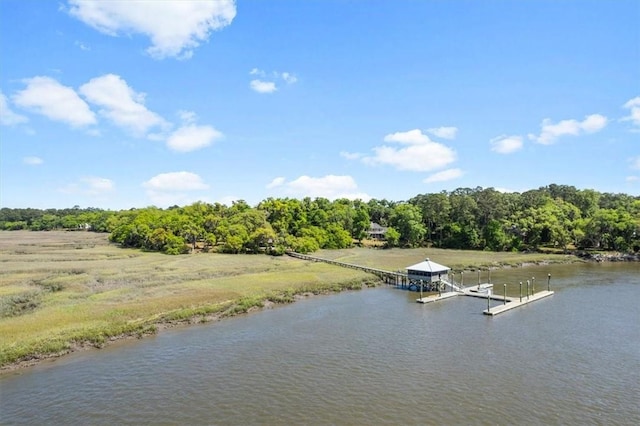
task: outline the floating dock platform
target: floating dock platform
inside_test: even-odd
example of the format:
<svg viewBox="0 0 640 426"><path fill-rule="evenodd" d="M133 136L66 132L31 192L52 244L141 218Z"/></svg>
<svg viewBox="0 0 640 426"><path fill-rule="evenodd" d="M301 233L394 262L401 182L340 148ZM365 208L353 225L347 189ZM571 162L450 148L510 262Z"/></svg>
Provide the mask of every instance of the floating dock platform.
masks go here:
<svg viewBox="0 0 640 426"><path fill-rule="evenodd" d="M455 291L451 292L444 292L440 294L435 295L431 295L426 297L415 299L419 303L429 303L438 301L446 299L460 295L459 294L459 293Z"/></svg>
<svg viewBox="0 0 640 426"><path fill-rule="evenodd" d="M483 311L483 314L493 316L527 304L541 299L550 296L555 293L551 291L544 290L529 296L523 296L521 302L519 298L512 298L506 297L506 304L495 306ZM501 297L503 301L505 301L505 298Z"/></svg>
<svg viewBox="0 0 640 426"><path fill-rule="evenodd" d="M431 295L416 299L417 302L425 304L451 298L460 295L503 302L503 304L496 305L483 311L483 314L493 316L506 312L510 310L544 298L553 295L553 291L544 290L536 293L519 297L513 297L501 295L493 293L493 284L489 283L485 283L464 288L457 291L452 291Z"/></svg>

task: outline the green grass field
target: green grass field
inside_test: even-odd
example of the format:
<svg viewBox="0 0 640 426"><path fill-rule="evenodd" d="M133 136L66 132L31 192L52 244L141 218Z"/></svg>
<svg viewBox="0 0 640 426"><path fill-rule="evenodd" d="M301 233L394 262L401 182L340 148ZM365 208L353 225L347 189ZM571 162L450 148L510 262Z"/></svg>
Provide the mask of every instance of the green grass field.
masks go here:
<svg viewBox="0 0 640 426"><path fill-rule="evenodd" d="M158 324L180 321L197 322L244 312L270 301L277 303L293 301L296 294L356 289L378 283L376 278L362 272L321 263L307 262L285 256L204 254L173 256L120 248L109 243L106 235L86 232L52 232L0 231L0 367L45 356L65 353L79 345L101 346L110 340L126 335L140 336L155 332ZM420 261L426 257L456 269L551 261L567 261L570 257L557 255L522 254L424 249L405 250L357 249L317 252L316 256L385 269L396 270Z"/></svg>

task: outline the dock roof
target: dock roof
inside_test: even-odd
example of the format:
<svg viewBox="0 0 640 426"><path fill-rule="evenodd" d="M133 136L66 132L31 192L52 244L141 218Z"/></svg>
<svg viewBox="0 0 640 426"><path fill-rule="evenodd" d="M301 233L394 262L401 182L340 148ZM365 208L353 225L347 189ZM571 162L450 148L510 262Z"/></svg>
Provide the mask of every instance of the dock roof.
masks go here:
<svg viewBox="0 0 640 426"><path fill-rule="evenodd" d="M427 257L425 260L421 262L411 266L406 267L407 270L422 271L435 273L440 272L445 272L452 269L448 267L437 263L432 261Z"/></svg>

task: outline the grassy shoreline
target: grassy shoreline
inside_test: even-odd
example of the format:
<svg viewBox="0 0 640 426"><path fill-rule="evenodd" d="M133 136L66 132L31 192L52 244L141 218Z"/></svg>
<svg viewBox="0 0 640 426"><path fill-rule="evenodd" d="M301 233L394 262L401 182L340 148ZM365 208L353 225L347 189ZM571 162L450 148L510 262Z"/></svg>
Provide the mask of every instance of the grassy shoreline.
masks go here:
<svg viewBox="0 0 640 426"><path fill-rule="evenodd" d="M378 285L378 279L366 273L321 263L306 262L284 256L202 254L171 256L120 248L109 243L105 234L78 232L51 232L5 231L0 233L0 370L9 371L87 347L99 347L124 338L140 338L176 324L206 322L240 314L275 304L294 302L300 295L321 294ZM317 252L316 256L396 271L427 257L458 270L578 261L573 255L498 253L431 249L391 250L355 249Z"/></svg>

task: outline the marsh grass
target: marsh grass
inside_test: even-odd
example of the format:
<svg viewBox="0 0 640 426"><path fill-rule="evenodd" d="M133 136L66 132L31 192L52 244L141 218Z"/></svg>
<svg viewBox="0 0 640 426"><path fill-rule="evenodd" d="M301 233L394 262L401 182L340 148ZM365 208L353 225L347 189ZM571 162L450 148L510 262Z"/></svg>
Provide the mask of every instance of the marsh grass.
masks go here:
<svg viewBox="0 0 640 426"><path fill-rule="evenodd" d="M319 263L304 262L284 256L205 254L174 256L123 249L110 244L105 234L78 232L40 232L13 231L0 233L0 367L21 361L65 353L78 346L87 345L100 347L110 340L124 336L141 336L154 332L158 324L207 321L217 318L236 315L261 307L268 301L274 303L290 303L301 293L319 293L360 288L366 283L375 284L376 279L362 272Z"/></svg>
<svg viewBox="0 0 640 426"><path fill-rule="evenodd" d="M507 267L519 267L533 264L564 263L580 261L573 255L541 253L492 252L488 251L455 250L431 248L400 249L354 248L342 250L321 250L312 254L316 256L339 261L389 270L399 270L428 258L438 263L448 266L457 271Z"/></svg>
<svg viewBox="0 0 640 426"><path fill-rule="evenodd" d="M28 360L65 353L83 345L100 347L110 340L126 336L139 337L156 332L158 325L201 322L248 312L269 303L291 303L299 294L318 294L377 285L379 279L363 272L321 263L307 262L285 256L207 254L203 253L180 256L172 256L120 248L109 243L107 235L83 232L52 232L0 231L0 367ZM348 250L320 251L317 256L389 270L398 270L429 257L435 261L457 269L549 262L565 262L573 258L561 255L501 253L429 249L393 250L357 248Z"/></svg>

